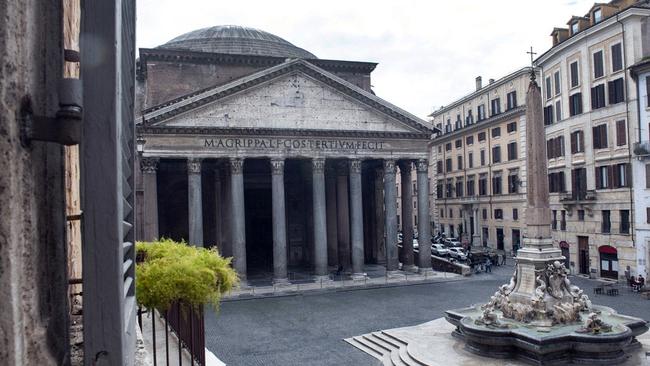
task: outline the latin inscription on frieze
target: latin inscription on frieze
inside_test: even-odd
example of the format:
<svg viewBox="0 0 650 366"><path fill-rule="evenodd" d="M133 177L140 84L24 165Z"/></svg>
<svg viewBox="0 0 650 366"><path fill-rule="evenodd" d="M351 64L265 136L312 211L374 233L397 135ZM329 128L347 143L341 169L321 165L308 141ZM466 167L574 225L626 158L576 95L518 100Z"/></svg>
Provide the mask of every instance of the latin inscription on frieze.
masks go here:
<svg viewBox="0 0 650 366"><path fill-rule="evenodd" d="M384 142L380 141L354 140L321 139L317 138L313 139L297 138L249 138L227 137L225 138L205 138L203 145L206 148L223 149L259 149L263 150L267 149L272 150L282 149L291 150L310 150L333 151L380 151L384 149Z"/></svg>

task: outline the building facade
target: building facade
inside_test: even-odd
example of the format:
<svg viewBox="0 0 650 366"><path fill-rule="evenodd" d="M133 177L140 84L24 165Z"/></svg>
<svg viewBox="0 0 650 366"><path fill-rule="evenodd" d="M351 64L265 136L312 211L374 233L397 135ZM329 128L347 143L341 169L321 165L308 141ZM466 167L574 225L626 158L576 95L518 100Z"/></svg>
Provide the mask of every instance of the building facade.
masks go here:
<svg viewBox="0 0 650 366"><path fill-rule="evenodd" d="M567 28L555 28L552 33L553 46L534 62L541 69L547 144L553 239L568 255L571 272L613 278L621 277L628 266L633 274L638 271L634 221L635 213L635 189L641 189L638 182L633 183L633 141L639 141L637 92L634 80L630 77L629 68L650 53L648 38L648 18L650 10L644 2L621 0L595 4L585 16L570 18Z"/></svg>
<svg viewBox="0 0 650 366"><path fill-rule="evenodd" d="M235 268L242 279L272 272L275 283L286 283L293 268L311 271L317 279L326 279L331 269L341 268L362 279L364 263L384 263L390 272L399 268L397 246L396 168L415 168L422 194L417 201L427 207L428 145L432 131L426 122L375 96L370 87L370 75L376 63L322 60L274 35L258 30L234 26L220 26L190 32L154 49L140 49L138 93L141 115L137 120L137 129L142 145L138 214L144 224L138 234L145 241L163 236L185 240L194 245L215 245L225 256L232 256ZM405 269L431 270L429 254L415 264L413 248L403 248L400 259Z"/></svg>
<svg viewBox="0 0 650 366"><path fill-rule="evenodd" d="M487 246L509 252L520 245L525 231L524 221L526 180L525 167L526 146L525 141L525 98L531 68L523 68L496 81L490 80L488 85L483 87L481 77L476 78L476 91L438 110L430 115L432 122L440 131L431 142L431 215L435 223L435 229L449 236L461 238L474 246Z"/></svg>

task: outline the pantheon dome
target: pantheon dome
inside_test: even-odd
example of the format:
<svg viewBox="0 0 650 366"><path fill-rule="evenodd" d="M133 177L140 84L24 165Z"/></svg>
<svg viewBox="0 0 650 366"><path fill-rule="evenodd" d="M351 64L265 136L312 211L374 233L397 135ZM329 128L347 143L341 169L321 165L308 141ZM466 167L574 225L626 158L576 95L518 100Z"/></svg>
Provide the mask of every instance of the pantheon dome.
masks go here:
<svg viewBox="0 0 650 366"><path fill-rule="evenodd" d="M267 32L257 29L233 25L223 25L199 29L180 35L157 48L185 50L201 52L280 57L311 59L318 58L311 53L290 43L282 38Z"/></svg>

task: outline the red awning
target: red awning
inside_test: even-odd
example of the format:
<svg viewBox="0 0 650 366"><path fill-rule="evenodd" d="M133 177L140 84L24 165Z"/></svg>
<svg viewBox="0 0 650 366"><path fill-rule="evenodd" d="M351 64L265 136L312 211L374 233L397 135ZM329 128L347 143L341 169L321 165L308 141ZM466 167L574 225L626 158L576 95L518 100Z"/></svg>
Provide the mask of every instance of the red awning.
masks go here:
<svg viewBox="0 0 650 366"><path fill-rule="evenodd" d="M600 253L609 254L617 254L617 249L613 247L608 245L604 245L599 247L599 251Z"/></svg>

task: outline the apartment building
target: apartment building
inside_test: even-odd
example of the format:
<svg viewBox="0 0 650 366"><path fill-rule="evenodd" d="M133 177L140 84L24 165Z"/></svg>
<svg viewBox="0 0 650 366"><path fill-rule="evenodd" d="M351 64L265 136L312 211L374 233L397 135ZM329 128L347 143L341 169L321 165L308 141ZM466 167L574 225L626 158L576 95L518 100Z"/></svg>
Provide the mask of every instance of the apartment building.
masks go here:
<svg viewBox="0 0 650 366"><path fill-rule="evenodd" d="M443 232L449 236L460 237L466 243L476 246L487 246L509 252L520 245L524 232L525 196L526 180L525 167L525 97L531 69L526 67L495 81L491 79L487 85L483 86L481 77L476 77L476 91L441 108L430 115L433 125L440 130L431 143L430 173L431 181L431 216L435 224L435 231Z"/></svg>
<svg viewBox="0 0 650 366"><path fill-rule="evenodd" d="M607 3L597 3L583 16L574 16L569 19L566 28L555 28L552 33L553 45L534 62L541 71L541 83L544 102L544 122L546 126L547 148L553 239L562 250L573 272L611 278L620 278L629 265L632 274L638 273L637 263L645 258L638 258L635 236L635 189L645 189L646 183L633 182L633 141L640 141L636 85L629 73L629 67L637 63L649 54L648 23L650 8L646 1L617 0ZM645 167L641 167L645 180Z"/></svg>

